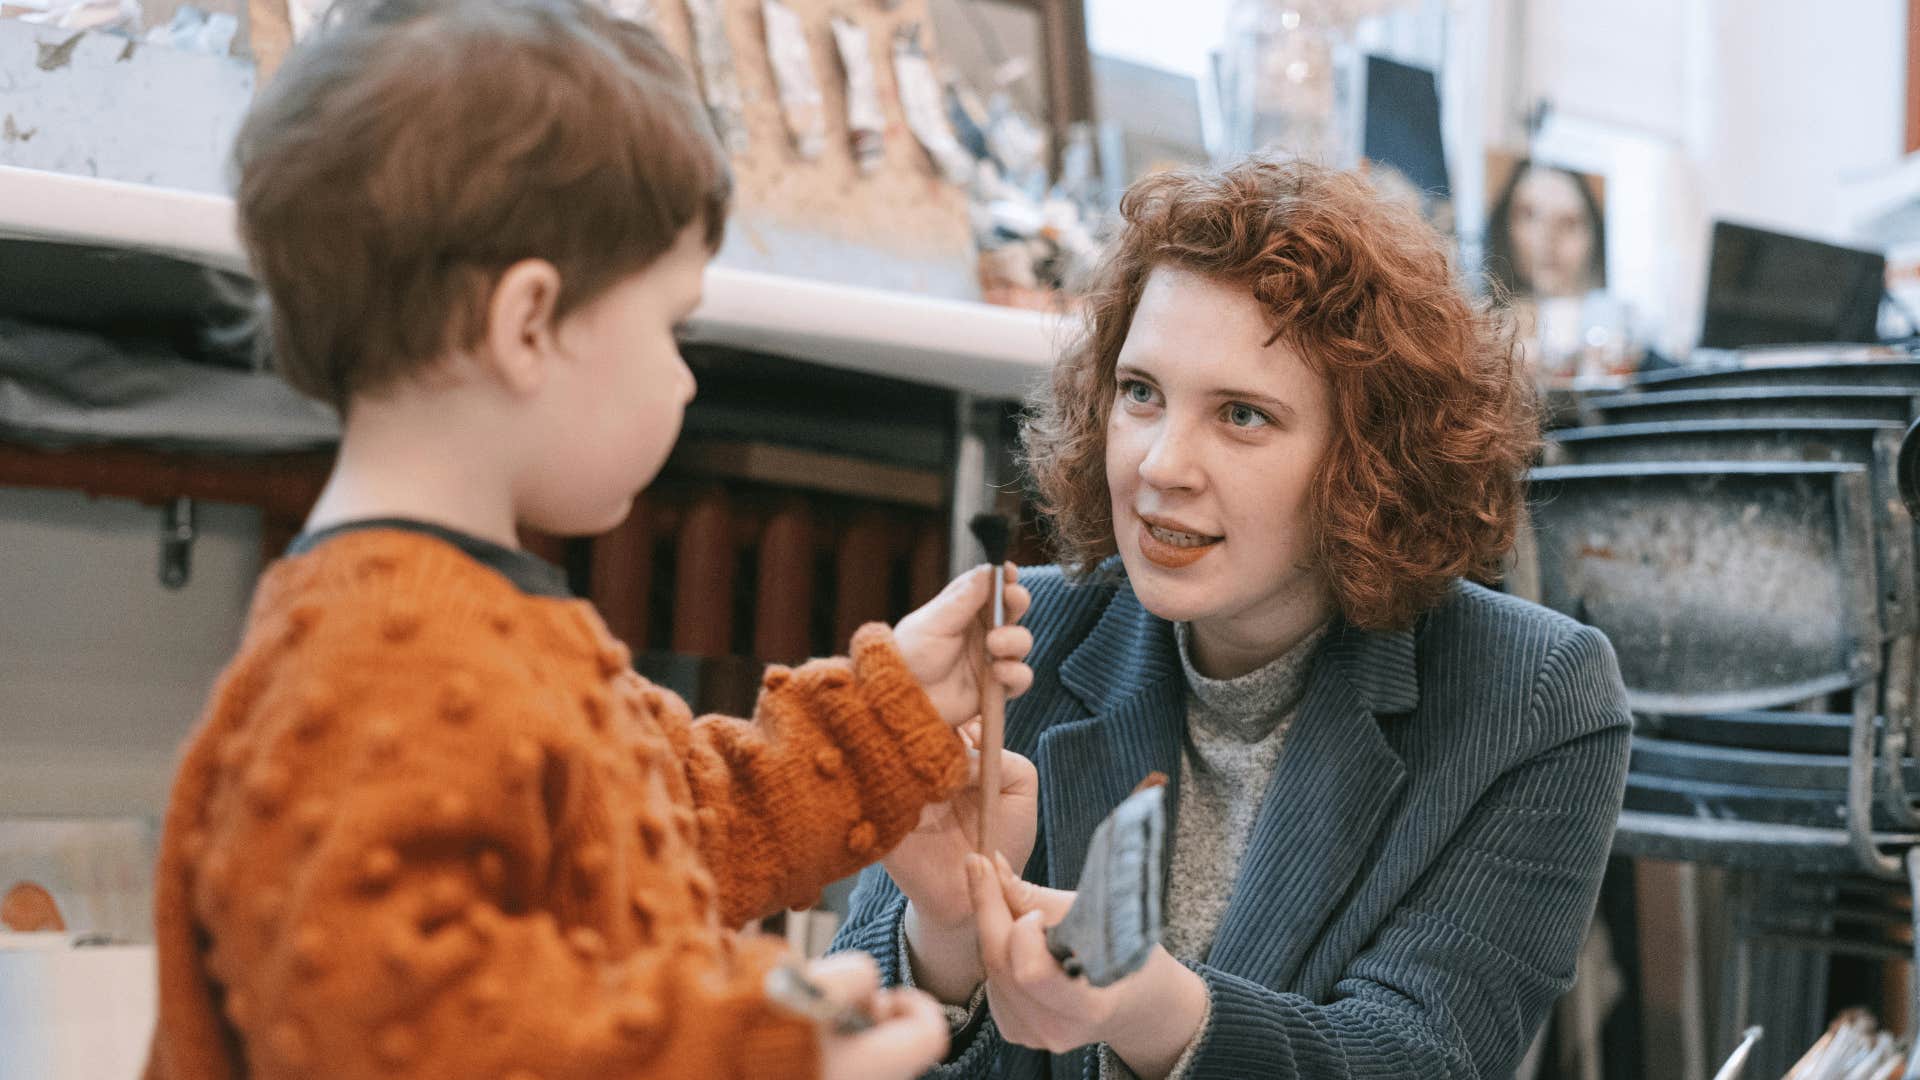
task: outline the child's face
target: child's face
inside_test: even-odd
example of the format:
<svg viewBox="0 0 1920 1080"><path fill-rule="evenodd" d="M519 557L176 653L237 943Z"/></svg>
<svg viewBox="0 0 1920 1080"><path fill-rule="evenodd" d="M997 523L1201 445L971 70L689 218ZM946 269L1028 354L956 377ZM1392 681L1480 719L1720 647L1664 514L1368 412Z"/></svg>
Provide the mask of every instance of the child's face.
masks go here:
<svg viewBox="0 0 1920 1080"><path fill-rule="evenodd" d="M685 408L695 395L695 379L680 355L677 331L701 301L704 272L710 256L699 221L683 231L672 248L651 265L616 284L596 300L568 315L556 329L558 359L541 391L539 407L544 448L520 505L523 522L558 535L589 535L607 531L625 518L636 495L654 479L676 441Z"/></svg>

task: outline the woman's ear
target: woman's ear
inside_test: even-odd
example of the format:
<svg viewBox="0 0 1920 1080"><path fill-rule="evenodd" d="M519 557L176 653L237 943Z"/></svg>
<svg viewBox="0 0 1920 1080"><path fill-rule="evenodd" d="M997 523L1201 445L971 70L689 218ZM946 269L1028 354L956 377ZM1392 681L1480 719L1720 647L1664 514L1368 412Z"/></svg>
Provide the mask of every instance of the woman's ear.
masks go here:
<svg viewBox="0 0 1920 1080"><path fill-rule="evenodd" d="M542 259L527 259L514 264L501 274L489 298L485 338L484 367L511 393L525 396L539 391L557 354L557 313L561 278L556 266Z"/></svg>

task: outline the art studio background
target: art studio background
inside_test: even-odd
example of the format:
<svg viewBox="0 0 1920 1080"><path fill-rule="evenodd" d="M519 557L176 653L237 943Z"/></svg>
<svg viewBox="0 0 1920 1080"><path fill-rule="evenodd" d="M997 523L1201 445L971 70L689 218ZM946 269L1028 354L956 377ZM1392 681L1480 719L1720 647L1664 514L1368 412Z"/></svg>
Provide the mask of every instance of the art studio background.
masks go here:
<svg viewBox="0 0 1920 1080"><path fill-rule="evenodd" d="M1014 465L1019 402L1074 331L1078 289L1128 184L1151 172L1272 151L1363 170L1454 240L1461 275L1513 315L1528 366L1563 429L1671 421L1682 414L1608 415L1620 391L1646 398L1662 373L1823 368L1805 386L1872 386L1881 427L1913 419L1920 308L1920 3L1718 0L612 0L623 13L650 20L694 70L734 160L739 203L688 350L702 387L668 471L619 530L596 539L525 538L600 606L645 673L709 709L743 708L762 664L827 652L865 619L897 617L977 557L963 522L987 507L1018 514L1015 558L1042 561L1045 537ZM226 151L252 96L320 12L302 0L0 0L0 318L23 347L0 347L0 896L0 1079L131 1076L151 1018L151 848L178 747L235 640L259 569L294 535L324 476L338 421L251 367L220 278L245 274L231 226ZM1527 1066L1533 1076L1705 1078L1735 1049L1748 1019L1773 1017L1752 1075L1780 1075L1850 1006L1866 1011L1834 1039L1914 1032L1911 911L1902 873L1849 862L1851 849L1893 859L1918 832L1910 807L1869 828L1847 785L1880 754L1883 780L1907 765L1891 698L1857 748L1845 716L1795 745L1677 734L1650 719L1628 805L1676 819L1795 824L1821 833L1829 861L1768 863L1726 838L1621 849L1578 982ZM772 926L804 950L824 948L844 894ZM1874 443L1880 513L1867 528L1894 529L1893 444ZM1664 768L1665 739L1748 755ZM64 1059L37 1035L76 1026L103 1033ZM1769 406L1762 418L1854 422L1856 414ZM1832 530L1795 557L1837 566L1843 545ZM1841 716L1857 697L1767 703ZM1533 586L1553 604L1557 580L1547 544ZM1766 453L1830 459L1772 432ZM1550 447L1547 468L1576 462L1576 434ZM1717 472L1693 473L1698 504L1713 504ZM1699 550L1648 555L1678 575ZM1873 930L1856 948L1843 923L1864 911ZM1758 383L1708 393L1723 403Z"/></svg>

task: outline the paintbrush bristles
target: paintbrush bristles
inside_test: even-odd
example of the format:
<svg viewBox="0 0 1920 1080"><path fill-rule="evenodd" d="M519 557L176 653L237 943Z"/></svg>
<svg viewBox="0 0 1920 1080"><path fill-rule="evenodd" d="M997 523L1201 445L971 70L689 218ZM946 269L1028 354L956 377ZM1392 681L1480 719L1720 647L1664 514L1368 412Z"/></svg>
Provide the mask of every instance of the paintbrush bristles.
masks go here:
<svg viewBox="0 0 1920 1080"><path fill-rule="evenodd" d="M979 513L970 518L969 529L984 549L986 560L990 565L999 566L1006 561L1011 535L1011 526L1008 518L1003 515L990 513Z"/></svg>

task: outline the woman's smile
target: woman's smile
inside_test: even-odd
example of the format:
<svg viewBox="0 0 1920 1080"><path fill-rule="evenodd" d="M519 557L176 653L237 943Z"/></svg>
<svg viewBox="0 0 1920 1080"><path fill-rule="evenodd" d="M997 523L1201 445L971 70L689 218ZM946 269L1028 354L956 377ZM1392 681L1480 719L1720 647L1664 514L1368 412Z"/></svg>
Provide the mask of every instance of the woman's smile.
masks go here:
<svg viewBox="0 0 1920 1080"><path fill-rule="evenodd" d="M1155 565L1165 569L1180 569L1191 565L1209 554L1224 542L1224 537L1204 533L1173 519L1147 514L1139 514L1138 542L1142 556Z"/></svg>

